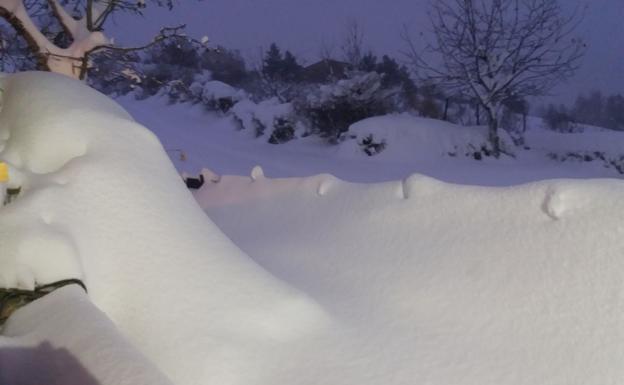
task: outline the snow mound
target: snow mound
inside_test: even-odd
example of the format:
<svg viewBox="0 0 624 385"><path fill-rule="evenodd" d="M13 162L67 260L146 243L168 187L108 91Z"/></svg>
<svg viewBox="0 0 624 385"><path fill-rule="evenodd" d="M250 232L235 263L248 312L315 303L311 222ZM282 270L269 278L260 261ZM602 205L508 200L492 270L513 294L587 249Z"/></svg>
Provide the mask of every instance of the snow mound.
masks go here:
<svg viewBox="0 0 624 385"><path fill-rule="evenodd" d="M293 114L293 105L290 103L281 103L275 97L258 103L248 100L243 100L234 105L231 111L238 122L241 129L247 130L257 137L272 133L275 124L278 119L291 119Z"/></svg>
<svg viewBox="0 0 624 385"><path fill-rule="evenodd" d="M383 143L385 148L376 155L380 158L387 160L415 159L422 161L451 156L464 155L478 150L487 143L487 127L462 127L443 121L417 117L407 113L370 118L356 123L349 128L347 141L341 145L344 155L365 155L363 143L369 138L375 143ZM505 138L507 142L511 142L509 138Z"/></svg>
<svg viewBox="0 0 624 385"><path fill-rule="evenodd" d="M624 326L622 286L624 245L624 182L620 180L554 180L503 188L450 185L418 174L401 181L373 184L351 184L323 174L308 178L262 179L252 183L248 177L222 176L218 183L209 184L194 194L211 219L260 265L311 296L341 322L343 329L310 344L304 359L272 383L326 384L507 384L596 385L620 382L624 376L621 359L624 355L624 342L617 337Z"/></svg>
<svg viewBox="0 0 624 385"><path fill-rule="evenodd" d="M79 82L57 75L42 73L23 73L2 78L3 99L0 115L1 160L10 164L11 183L23 189L15 202L0 209L0 274L2 287L28 288L66 278L82 278L86 283L92 300L146 356L176 384L234 383L253 382L261 376L268 347L304 340L326 325L328 320L323 310L309 298L292 289L251 261L201 212L155 136L137 123L116 103ZM12 336L16 345L24 336ZM272 361L283 352L275 351Z"/></svg>
<svg viewBox="0 0 624 385"><path fill-rule="evenodd" d="M244 99L246 96L244 91L235 88L223 82L211 80L204 83L198 82L194 82L190 87L191 92L198 98L206 102L216 101L224 99L228 99L234 103Z"/></svg>

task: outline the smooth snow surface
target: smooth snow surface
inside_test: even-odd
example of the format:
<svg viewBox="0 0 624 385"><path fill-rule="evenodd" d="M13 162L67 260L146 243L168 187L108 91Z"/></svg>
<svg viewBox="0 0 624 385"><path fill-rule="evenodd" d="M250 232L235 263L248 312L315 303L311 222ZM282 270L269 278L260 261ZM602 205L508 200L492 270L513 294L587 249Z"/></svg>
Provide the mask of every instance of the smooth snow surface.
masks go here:
<svg viewBox="0 0 624 385"><path fill-rule="evenodd" d="M269 271L316 299L341 326L342 330L316 340L307 350L303 365L286 377L274 380L273 384L512 384L615 385L624 381L624 343L622 335L624 303L624 222L624 182L615 180L541 182L512 188L492 188L450 185L422 176L413 176L404 181L365 185L346 183L328 175L305 178L275 179L223 176L218 183L209 183L195 195L210 216L233 241Z"/></svg>
<svg viewBox="0 0 624 385"><path fill-rule="evenodd" d="M64 278L84 277L94 303L105 312L143 353L176 384L230 384L262 380L271 366L292 356L287 347L311 336L327 322L325 312L307 297L291 289L259 267L227 239L198 207L154 135L133 121L126 112L112 101L78 82L59 75L39 73L23 73L2 79L3 101L0 122L4 144L0 159L9 163L15 182L23 187L22 196L10 205L0 209L0 267L2 286L27 288Z"/></svg>
<svg viewBox="0 0 624 385"><path fill-rule="evenodd" d="M76 286L62 288L19 310L12 316L6 325L0 338L0 384L13 385L30 385L47 384L70 385L173 385L170 381L129 343L119 332L113 323L108 320L91 302L85 295L83 290Z"/></svg>

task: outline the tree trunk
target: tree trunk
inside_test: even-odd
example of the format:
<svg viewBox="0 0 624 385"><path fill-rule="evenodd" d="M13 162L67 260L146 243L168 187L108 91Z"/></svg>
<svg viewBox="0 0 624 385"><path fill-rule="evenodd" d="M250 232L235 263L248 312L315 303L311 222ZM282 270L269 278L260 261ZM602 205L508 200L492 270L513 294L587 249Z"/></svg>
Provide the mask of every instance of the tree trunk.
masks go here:
<svg viewBox="0 0 624 385"><path fill-rule="evenodd" d="M488 124L488 140L492 148L492 153L496 158L500 157L501 151L500 138L498 132L498 118L495 112L490 108L486 108L488 115L489 119Z"/></svg>
<svg viewBox="0 0 624 385"><path fill-rule="evenodd" d="M476 125L479 126L481 125L480 112L480 104L477 103L476 106L475 114L476 116Z"/></svg>
<svg viewBox="0 0 624 385"><path fill-rule="evenodd" d="M525 133L527 128L527 113L523 113L522 115L523 121L523 133Z"/></svg>
<svg viewBox="0 0 624 385"><path fill-rule="evenodd" d="M444 109L443 118L444 121L448 121L448 111L450 102L450 98L446 98L445 101L445 105Z"/></svg>

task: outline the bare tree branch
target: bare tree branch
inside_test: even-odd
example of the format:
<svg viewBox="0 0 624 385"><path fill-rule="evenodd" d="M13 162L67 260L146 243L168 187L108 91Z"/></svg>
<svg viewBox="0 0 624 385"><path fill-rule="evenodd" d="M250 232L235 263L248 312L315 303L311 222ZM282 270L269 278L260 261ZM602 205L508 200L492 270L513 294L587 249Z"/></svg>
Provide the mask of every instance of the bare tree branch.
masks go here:
<svg viewBox="0 0 624 385"><path fill-rule="evenodd" d="M496 153L500 150L497 132L499 112L505 101L514 98L543 95L559 82L569 78L578 68L586 48L581 40L572 35L583 17L577 11L565 16L557 0L438 0L431 3L429 11L434 42L426 45L420 50L406 28L401 35L407 46L406 53L420 77L428 79L455 93L471 95L487 112L490 120L490 139Z"/></svg>

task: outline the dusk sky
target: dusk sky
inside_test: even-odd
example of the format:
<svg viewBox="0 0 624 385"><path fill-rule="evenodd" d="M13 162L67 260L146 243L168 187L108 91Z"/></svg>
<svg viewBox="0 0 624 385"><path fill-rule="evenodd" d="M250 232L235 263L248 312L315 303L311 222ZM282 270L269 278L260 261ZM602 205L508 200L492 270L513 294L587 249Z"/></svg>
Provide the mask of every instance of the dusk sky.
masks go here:
<svg viewBox="0 0 624 385"><path fill-rule="evenodd" d="M400 52L404 47L399 35L402 25L408 25L415 35L428 29L426 10L427 0L182 0L171 13L163 9L149 10L144 19L127 16L116 18L121 34L115 37L120 42L140 43L146 41L157 32L160 26L184 24L188 25L188 33L196 37L208 36L213 43L240 50L246 59L257 60L261 47L267 47L273 40L283 47L289 49L305 62L310 63L318 58L321 45L333 46L335 55L340 56L340 45L348 20L357 20L364 32L366 45L379 55L388 53L402 59ZM585 17L577 34L588 42L589 49L577 77L554 91L559 94L558 100L571 103L578 92L599 89L609 93L624 92L624 0L594 0L589 3ZM577 6L582 7L586 2L571 0L562 0L562 4L572 9Z"/></svg>

